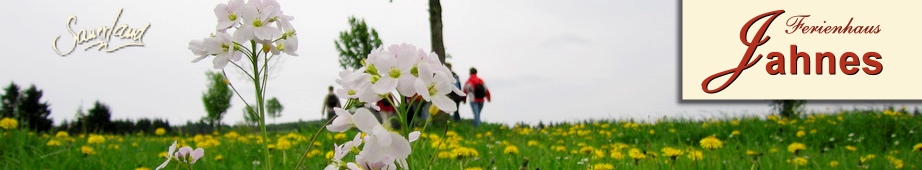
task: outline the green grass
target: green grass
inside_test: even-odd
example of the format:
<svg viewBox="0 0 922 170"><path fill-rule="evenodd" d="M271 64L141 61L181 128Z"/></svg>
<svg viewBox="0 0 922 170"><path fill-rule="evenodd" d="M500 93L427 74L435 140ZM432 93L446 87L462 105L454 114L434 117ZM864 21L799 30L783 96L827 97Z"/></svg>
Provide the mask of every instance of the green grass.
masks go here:
<svg viewBox="0 0 922 170"><path fill-rule="evenodd" d="M918 162L922 162L922 152L913 150L914 145L922 143L922 138L919 134L922 118L894 111L851 111L843 113L810 115L794 119L783 119L767 117L748 117L701 121L685 120L661 120L651 123L636 123L614 120L599 120L580 123L563 123L543 128L529 127L510 127L489 123L475 129L467 120L447 125L448 135L444 126L429 126L421 139L413 143L413 152L408 160L412 169L518 169L527 161L528 169L602 169L602 163L618 169L880 169L895 169L901 160L903 169L918 169ZM226 133L191 136L164 136L139 134L120 136L105 136L105 143L88 145L88 135L72 134L68 137L58 137L54 134L38 134L14 129L4 130L0 138L0 168L5 169L132 169L140 167L154 168L165 160L159 156L173 141L206 148L206 156L192 167L196 169L253 169L261 154L258 135L240 133L237 138ZM297 132L272 134L269 142L276 145L281 138L293 144L291 148L276 148L272 150L273 169L294 169L299 158L306 157L306 169L321 169L329 163L327 156L334 143L340 144L352 138L358 130L352 130L343 135L322 131L309 158L303 154L318 126L305 125ZM723 142L722 147L714 149L702 148L699 141L709 136L714 136ZM806 144L807 149L796 154L788 152L787 146L795 142ZM462 150L457 148L475 149L478 154L454 158L445 158ZM684 151L674 160L662 153L666 146ZM634 160L629 153L630 148L646 153L647 159ZM807 158L807 164L798 166L788 162L795 158ZM692 160L687 155L694 151L701 151L701 160ZM83 146L92 147L96 154L85 154L80 151ZM876 157L860 164L860 158L872 154ZM50 140L61 141L61 146L47 146ZM509 146L517 148L519 153L505 153ZM166 169L178 169L175 161ZM759 153L758 157L747 155L747 151ZM442 143L445 148L436 148L434 144ZM832 161L838 162L838 167L829 166ZM350 154L344 161L351 161L354 154ZM845 146L853 146L856 150L848 150ZM208 142L221 143L213 146ZM731 135L736 130L739 134Z"/></svg>

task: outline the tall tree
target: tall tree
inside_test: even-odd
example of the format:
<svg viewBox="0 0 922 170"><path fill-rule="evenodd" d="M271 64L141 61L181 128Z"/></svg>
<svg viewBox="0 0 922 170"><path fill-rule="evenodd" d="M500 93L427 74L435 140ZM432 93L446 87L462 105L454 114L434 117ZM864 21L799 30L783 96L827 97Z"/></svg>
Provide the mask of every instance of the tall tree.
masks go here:
<svg viewBox="0 0 922 170"><path fill-rule="evenodd" d="M0 98L0 113L0 117L18 118L18 114L16 110L20 99L20 88L14 83L12 81L8 87L4 88L5 92Z"/></svg>
<svg viewBox="0 0 922 170"><path fill-rule="evenodd" d="M87 115L85 119L87 126L91 132L109 132L111 124L111 115L109 107L99 101L96 101L94 107L89 110Z"/></svg>
<svg viewBox="0 0 922 170"><path fill-rule="evenodd" d="M220 126L220 123L226 112L231 106L231 100L233 93L230 88L225 77L220 73L210 71L205 73L209 80L208 89L205 93L204 91L202 98L207 114L206 118L210 126L216 129Z"/></svg>
<svg viewBox="0 0 922 170"><path fill-rule="evenodd" d="M245 121L247 125L253 125L257 124L260 119L258 113L253 109L257 107L254 105L250 105L250 107L244 107L243 110L244 121Z"/></svg>
<svg viewBox="0 0 922 170"><path fill-rule="evenodd" d="M430 20L430 29L432 45L432 50L439 56L439 60L443 63L445 63L446 52L445 51L443 36L442 11L440 0L429 0L429 4L430 10L429 8Z"/></svg>
<svg viewBox="0 0 922 170"><path fill-rule="evenodd" d="M78 129L73 132L75 132L86 133L89 125L87 123L87 116L84 110L81 101L81 105L78 108L77 112L75 115L75 119L72 125L73 126Z"/></svg>
<svg viewBox="0 0 922 170"><path fill-rule="evenodd" d="M442 10L440 0L429 0L429 9L428 11L430 15L430 29L432 50L438 55L441 62L445 63L446 54L444 45L443 34ZM393 2L393 0L389 0L389 2Z"/></svg>
<svg viewBox="0 0 922 170"><path fill-rule="evenodd" d="M339 60L340 66L344 69L350 68L357 69L361 67L362 60L365 59L372 50L382 45L382 41L379 39L377 31L373 28L369 28L366 24L363 19L356 19L353 15L349 18L350 30L340 32L340 39L335 42L336 48L339 53Z"/></svg>
<svg viewBox="0 0 922 170"><path fill-rule="evenodd" d="M281 116L281 113L284 108L284 107L279 101L277 98L274 97L267 101L266 107L269 118L270 117L274 119L275 119Z"/></svg>
<svg viewBox="0 0 922 170"><path fill-rule="evenodd" d="M17 109L20 114L20 119L25 123L24 126L30 129L41 132L50 130L52 126L53 121L49 117L51 112L49 108L49 104L46 102L42 102L41 98L43 94L43 91L38 89L33 85L32 85L21 93L22 95Z"/></svg>
<svg viewBox="0 0 922 170"><path fill-rule="evenodd" d="M803 110L803 106L806 104L806 100L773 100L771 106L778 111L778 112L782 117L789 118L795 117L799 115L802 111Z"/></svg>

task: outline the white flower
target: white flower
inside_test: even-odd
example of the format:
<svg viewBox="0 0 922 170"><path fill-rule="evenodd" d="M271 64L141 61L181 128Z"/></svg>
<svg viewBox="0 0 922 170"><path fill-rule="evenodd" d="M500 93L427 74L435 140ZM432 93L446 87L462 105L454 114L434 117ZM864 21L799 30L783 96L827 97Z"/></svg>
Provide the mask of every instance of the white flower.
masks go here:
<svg viewBox="0 0 922 170"><path fill-rule="evenodd" d="M177 143L175 140L172 145L168 148L167 157L166 155L166 160L160 165L156 168L154 169L158 170L162 169L167 166L170 161L171 160L174 153L176 149L176 145Z"/></svg>
<svg viewBox="0 0 922 170"><path fill-rule="evenodd" d="M220 32L222 32L229 28L236 26L241 22L241 18L239 14L238 14L241 8L245 6L242 0L231 0L226 4L219 4L215 7L214 11L217 18L218 22L216 29Z"/></svg>
<svg viewBox="0 0 922 170"><path fill-rule="evenodd" d="M274 52L277 56L278 52L276 51L280 51L292 56L298 56L295 52L298 48L298 40L296 36L287 36L283 39L281 39L275 42L276 44L275 48L274 48L276 52Z"/></svg>
<svg viewBox="0 0 922 170"><path fill-rule="evenodd" d="M341 159L345 157L352 149L356 147L362 143L361 137L361 133L357 133L353 140L345 143L341 145L334 145L334 156L331 163L324 170L338 170L343 164ZM351 169L359 168L353 163L348 163L347 166ZM353 164L354 168L350 167L349 164Z"/></svg>
<svg viewBox="0 0 922 170"><path fill-rule="evenodd" d="M363 102L370 103L376 102L382 98L374 93L371 86L371 75L365 73L365 69L364 67L354 71L348 70L344 70L340 72L340 79L336 80L337 84L341 85L343 88L335 90L336 95L341 98L352 99L358 99Z"/></svg>
<svg viewBox="0 0 922 170"><path fill-rule="evenodd" d="M408 97L413 95L413 83L416 79L413 67L414 68L420 59L418 54L419 50L415 46L407 44L402 44L400 45L394 45L390 46L388 51L381 50L373 52L374 56L370 55L369 59L380 76L373 86L375 93L381 94L393 91L395 89L401 94Z"/></svg>
<svg viewBox="0 0 922 170"><path fill-rule="evenodd" d="M203 42L206 50L209 53L216 55L214 59L214 69L220 69L226 67L229 61L233 60L237 61L241 59L242 55L239 51L235 51L239 48L228 33L220 33L220 32L214 35L216 36L210 38L206 38Z"/></svg>
<svg viewBox="0 0 922 170"><path fill-rule="evenodd" d="M251 0L248 4L241 8L239 13L242 18L243 23L234 34L235 40L242 42L253 40L272 41L276 38L279 38L282 34L281 30L269 24L275 20L277 20L278 13L281 13L278 6L277 2L271 0L267 1Z"/></svg>
<svg viewBox="0 0 922 170"><path fill-rule="evenodd" d="M354 119L355 127L367 135L365 138L366 146L368 146L368 137L374 137L378 139L377 142L381 145L390 145L392 140L390 134L394 132L387 131L372 113L366 108L358 108L353 116Z"/></svg>
<svg viewBox="0 0 922 170"><path fill-rule="evenodd" d="M384 168L391 169L396 169L395 161L404 168L408 169L405 164L406 159L412 151L408 140L393 132L388 132L387 136L391 141L386 144L382 144L381 140L388 140L379 138L383 136L375 136L369 135L365 137L365 144L362 150L357 156L356 161L359 165L366 165L366 169L380 169Z"/></svg>
<svg viewBox="0 0 922 170"><path fill-rule="evenodd" d="M450 73L446 74L442 72L432 73L437 70L427 68L431 68L430 63L424 62L420 62L419 77L415 83L416 93L423 97L425 101L430 101L438 108L448 113L456 111L458 107L453 103L455 102L446 95L457 90L457 89L452 83L453 77L451 77Z"/></svg>
<svg viewBox="0 0 922 170"><path fill-rule="evenodd" d="M337 115L332 122L328 125L326 127L329 131L336 132L344 132L354 126L353 119L354 119L352 114L351 114L347 111L341 108L334 108L334 111Z"/></svg>
<svg viewBox="0 0 922 170"><path fill-rule="evenodd" d="M193 62L197 62L209 56L209 54L205 47L204 40L191 40L189 44L189 45L188 49L193 52L194 55L199 56L192 61Z"/></svg>
<svg viewBox="0 0 922 170"><path fill-rule="evenodd" d="M204 156L204 149L200 148L198 148L194 150L192 150L192 148L188 146L183 146L185 147L180 148L178 152L176 152L174 157L182 161L190 164L194 164L197 160Z"/></svg>

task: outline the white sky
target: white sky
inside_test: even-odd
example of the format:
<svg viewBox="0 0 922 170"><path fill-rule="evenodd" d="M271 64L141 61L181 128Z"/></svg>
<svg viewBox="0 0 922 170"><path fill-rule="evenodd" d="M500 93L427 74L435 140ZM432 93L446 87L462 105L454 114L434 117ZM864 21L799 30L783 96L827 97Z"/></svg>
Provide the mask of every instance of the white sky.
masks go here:
<svg viewBox="0 0 922 170"><path fill-rule="evenodd" d="M446 52L455 57L449 60L464 81L467 77L467 69L474 66L491 89L494 101L486 104L482 114L485 121L506 123L616 118L701 117L747 114L765 115L769 108L765 101L708 102L679 102L677 2L670 0L582 0L578 1L524 0L491 1L479 0L442 0ZM5 24L0 34L0 85L5 87L12 81L21 86L36 85L44 91L43 99L51 104L52 114L56 124L65 119L72 119L80 106L88 110L97 99L111 106L113 119L166 118L174 125L206 116L200 97L207 85L204 73L213 67L209 58L199 63L189 63L194 57L187 47L189 40L203 38L213 31L216 23L213 8L224 1L127 1L104 0L100 1L14 1L0 7ZM269 84L268 96L276 96L286 108L277 122L318 119L326 87L334 84L339 69L334 42L339 32L348 29L347 18L352 15L365 19L368 25L378 30L385 45L407 43L430 50L427 0L395 0L392 4L385 0L321 0L307 1L279 0L284 12L295 17L293 23L299 34L299 57L284 56ZM151 26L143 38L144 47L129 47L110 53L94 50L83 51L87 44L78 45L73 53L65 57L58 56L50 46L55 36L62 36L61 41L72 41L64 20L70 15L78 16L73 30L92 29L111 24L120 8L125 8L119 23L135 28L149 22ZM223 122L232 124L242 120L242 102L234 96L233 105ZM854 107L852 103L827 101L809 104L812 111ZM863 106L882 106L889 101L853 101ZM471 118L470 105L461 105L462 117ZM896 101L900 105L914 107L920 102ZM252 90L243 90L245 97L252 98ZM109 45L113 47L124 41L114 39ZM70 43L58 42L61 49ZM242 79L231 79L239 85Z"/></svg>

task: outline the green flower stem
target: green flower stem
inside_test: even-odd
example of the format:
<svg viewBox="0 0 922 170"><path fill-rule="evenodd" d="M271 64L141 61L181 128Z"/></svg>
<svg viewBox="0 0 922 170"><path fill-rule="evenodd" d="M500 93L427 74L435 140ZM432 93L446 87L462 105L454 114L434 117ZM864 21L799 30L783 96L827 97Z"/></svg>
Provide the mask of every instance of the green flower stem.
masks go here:
<svg viewBox="0 0 922 170"><path fill-rule="evenodd" d="M307 155L313 146L314 143L319 135L325 128L325 126L321 126L317 131L311 138L310 142L309 142L306 150L300 155ZM297 165L295 169L299 170L303 169L302 165L304 165L305 156L299 156L299 159ZM333 119L328 119L324 125L330 124L331 123ZM339 115L337 115L333 117L334 119Z"/></svg>
<svg viewBox="0 0 922 170"><path fill-rule="evenodd" d="M262 143L262 147L264 154L264 162L266 165L266 169L271 169L271 156L268 147L269 139L265 123L264 90L265 87L261 87L264 83L260 82L266 80L260 78L265 78L265 72L260 72L259 65L259 59L258 61L259 54L257 50L255 41L251 40L251 55L250 60L252 64L254 74L253 79L256 94L257 104L257 108L260 130L263 138Z"/></svg>

